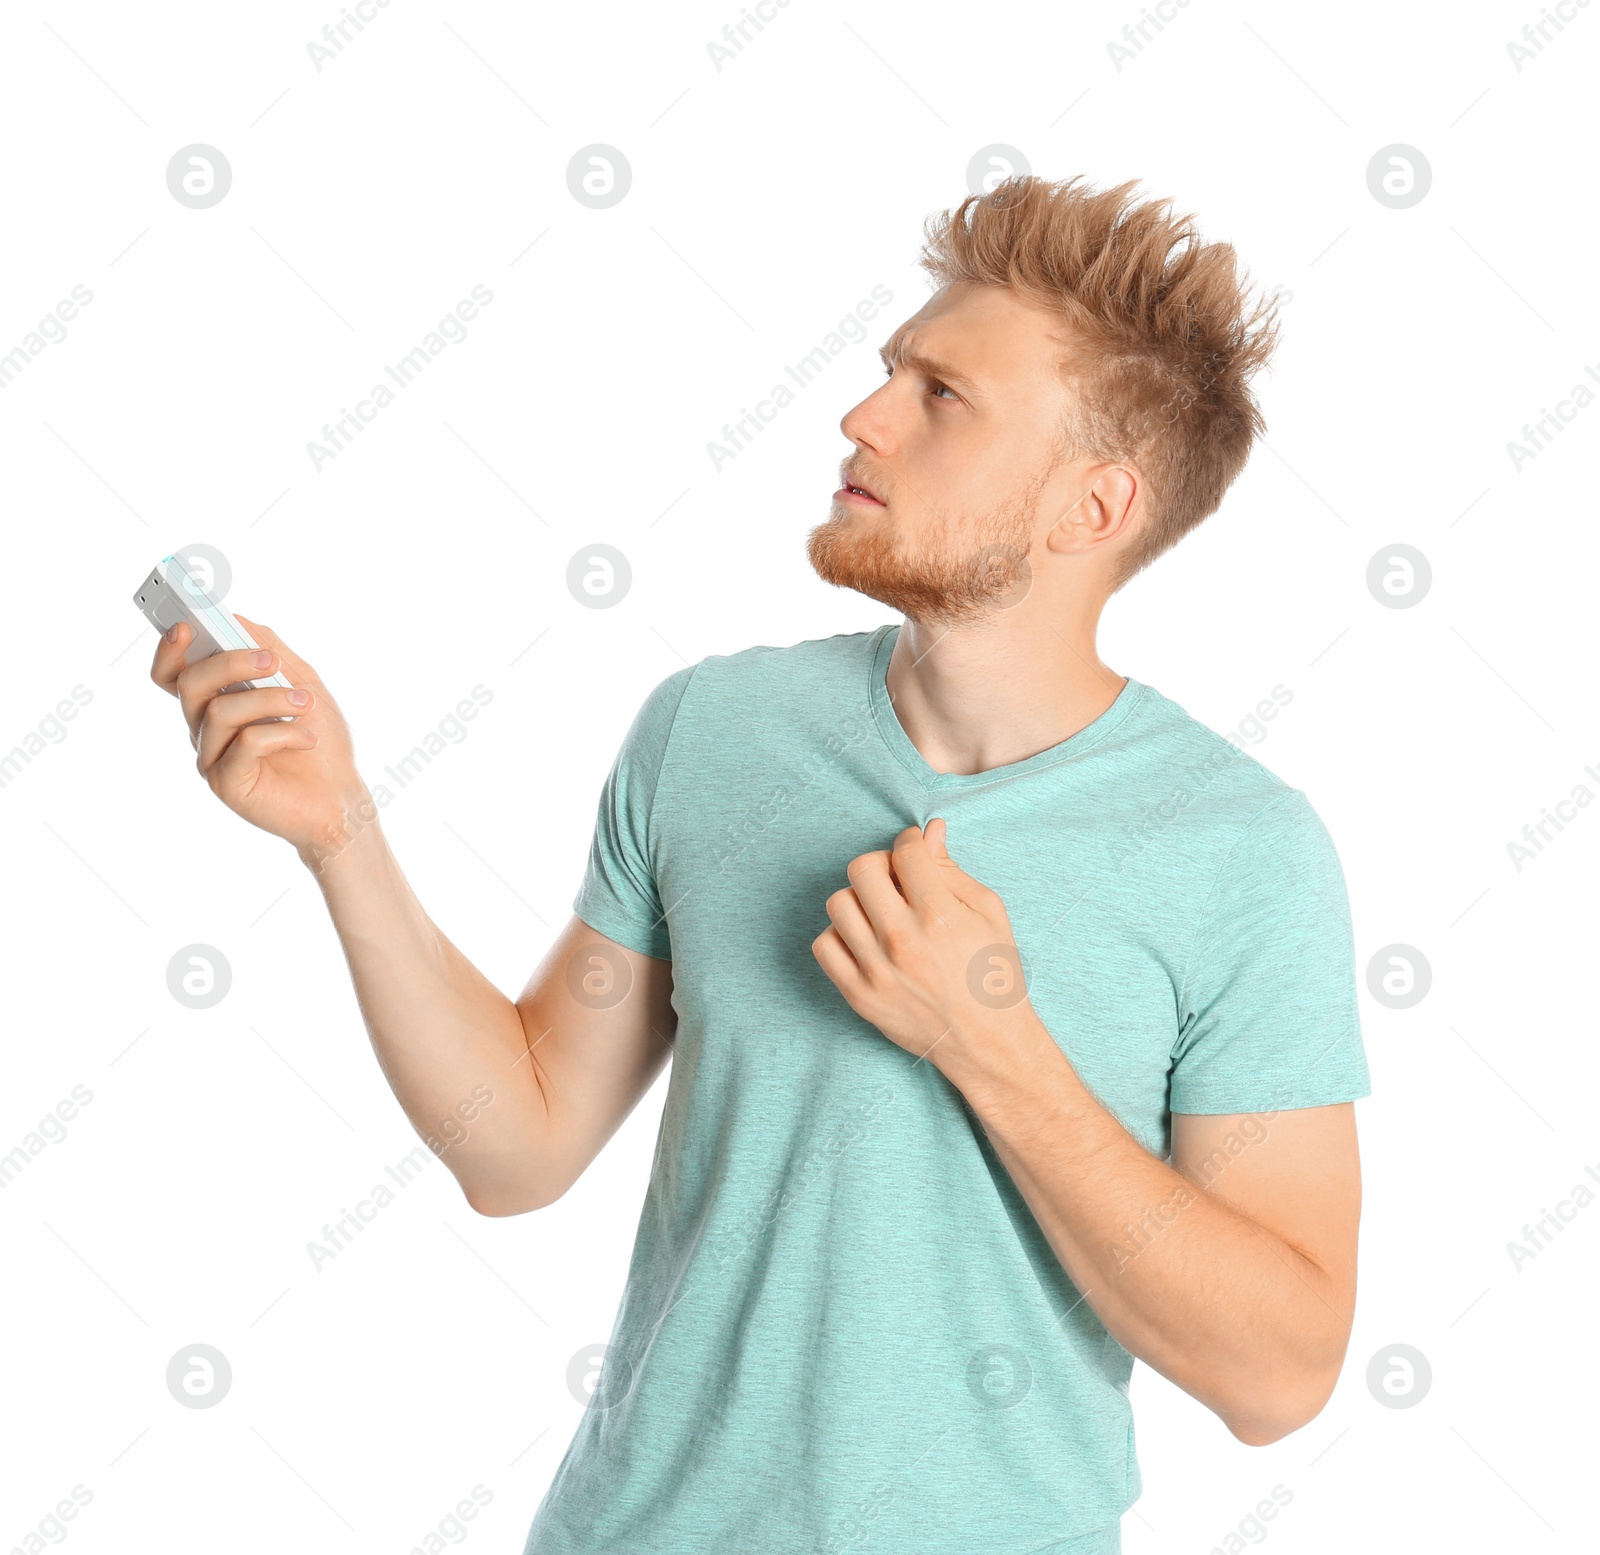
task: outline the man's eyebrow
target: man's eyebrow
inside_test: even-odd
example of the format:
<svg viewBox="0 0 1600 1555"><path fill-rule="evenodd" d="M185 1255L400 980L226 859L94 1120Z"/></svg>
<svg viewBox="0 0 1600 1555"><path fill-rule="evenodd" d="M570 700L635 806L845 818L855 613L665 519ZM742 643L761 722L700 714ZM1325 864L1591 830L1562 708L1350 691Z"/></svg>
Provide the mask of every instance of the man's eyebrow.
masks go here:
<svg viewBox="0 0 1600 1555"><path fill-rule="evenodd" d="M907 347L902 336L896 334L879 349L880 358L886 367L897 361L947 384L974 390L980 386L971 377L948 364L939 361L912 347Z"/></svg>

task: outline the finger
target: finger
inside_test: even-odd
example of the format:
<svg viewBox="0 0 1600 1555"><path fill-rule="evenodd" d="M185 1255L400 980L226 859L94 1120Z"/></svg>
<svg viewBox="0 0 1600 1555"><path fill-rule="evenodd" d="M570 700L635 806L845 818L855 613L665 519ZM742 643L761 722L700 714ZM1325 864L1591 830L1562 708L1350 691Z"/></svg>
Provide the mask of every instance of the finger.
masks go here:
<svg viewBox="0 0 1600 1555"><path fill-rule="evenodd" d="M935 894L941 893L951 902L956 902L975 910L990 911L1002 903L993 890L964 871L949 854L947 846L947 825L944 817L931 818L923 835L927 842L927 855L933 870L932 880L936 883L928 887L918 884L918 891L926 889ZM907 868L915 871L915 864L908 858ZM914 873L914 880L922 878ZM897 855L896 867L900 868Z"/></svg>
<svg viewBox="0 0 1600 1555"><path fill-rule="evenodd" d="M829 896L826 907L832 928L849 951L858 969L868 970L882 960L882 951L875 931L854 889L846 888Z"/></svg>
<svg viewBox="0 0 1600 1555"><path fill-rule="evenodd" d="M902 925L910 918L910 908L891 874L889 854L881 849L856 857L847 868L847 876L881 944L885 932L892 926Z"/></svg>
<svg viewBox="0 0 1600 1555"><path fill-rule="evenodd" d="M170 694L178 696L177 677L184 667L184 655L192 636L192 630L187 622L180 622L159 637L150 672L152 681Z"/></svg>
<svg viewBox="0 0 1600 1555"><path fill-rule="evenodd" d="M812 952L822 970L843 994L858 987L861 976L860 967L834 927L831 926L813 941Z"/></svg>
<svg viewBox="0 0 1600 1555"><path fill-rule="evenodd" d="M201 723L211 702L228 686L269 677L276 672L280 657L271 650L242 648L218 652L181 669L176 680L176 690L190 728L192 744L196 742ZM265 663L255 662L265 654Z"/></svg>
<svg viewBox="0 0 1600 1555"><path fill-rule="evenodd" d="M913 826L903 830L896 838L892 853L894 869L909 902L942 923L954 902L950 881L945 872L952 866L939 860L928 845L920 828Z"/></svg>
<svg viewBox="0 0 1600 1555"><path fill-rule="evenodd" d="M316 744L316 732L298 723L274 722L250 725L240 730L207 774L208 781L217 789L225 791L246 790L254 785L260 761L279 750L309 749Z"/></svg>
<svg viewBox="0 0 1600 1555"><path fill-rule="evenodd" d="M196 744L198 769L204 773L215 763L240 730L260 719L278 718L285 714L298 716L313 704L309 701L303 707L295 705L290 698L298 693L279 687L269 687L217 696L210 702L200 723ZM315 696L307 687L303 694L309 698Z"/></svg>
<svg viewBox="0 0 1600 1555"><path fill-rule="evenodd" d="M253 639L281 659L283 672L294 685L314 688L324 700L328 699L326 688L314 668L285 644L270 627L236 614L236 618L249 632Z"/></svg>

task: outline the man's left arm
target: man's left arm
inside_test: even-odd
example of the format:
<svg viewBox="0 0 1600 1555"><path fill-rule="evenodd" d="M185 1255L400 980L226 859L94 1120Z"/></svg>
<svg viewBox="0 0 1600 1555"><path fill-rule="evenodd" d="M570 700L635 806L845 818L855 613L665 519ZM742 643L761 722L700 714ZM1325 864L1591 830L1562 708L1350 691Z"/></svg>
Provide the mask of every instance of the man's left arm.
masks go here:
<svg viewBox="0 0 1600 1555"><path fill-rule="evenodd" d="M1245 1115L1173 1114L1171 1165L1145 1150L1091 1093L1027 1001L972 997L973 960L1014 942L1000 896L958 869L945 850L942 819L905 829L891 852L864 853L849 866L850 886L827 899L831 926L813 942L813 954L853 1008L897 1044L934 1064L965 1097L1078 1291L1121 1345L1213 1410L1240 1441L1267 1444L1310 1422L1330 1396L1343 1362L1353 1317L1360 1187L1353 1105L1349 1102Z"/></svg>
<svg viewBox="0 0 1600 1555"><path fill-rule="evenodd" d="M1360 1188L1353 1103L1227 1117L1174 1114L1171 1166L1147 1152L1087 1090L1065 1055L1035 1017L1036 1035L1017 1042L1003 1061L973 1059L963 1045L940 1061L941 1044L930 1057L967 1099L1076 1288L1121 1345L1213 1410L1241 1442L1263 1446L1308 1423L1327 1403L1343 1362L1353 1317Z"/></svg>

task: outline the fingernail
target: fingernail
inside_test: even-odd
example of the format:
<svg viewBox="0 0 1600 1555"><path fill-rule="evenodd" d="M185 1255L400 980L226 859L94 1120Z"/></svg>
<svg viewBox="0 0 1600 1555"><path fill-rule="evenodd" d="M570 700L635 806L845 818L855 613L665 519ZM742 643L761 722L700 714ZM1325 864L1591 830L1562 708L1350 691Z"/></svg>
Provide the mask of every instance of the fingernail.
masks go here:
<svg viewBox="0 0 1600 1555"><path fill-rule="evenodd" d="M167 642L173 642L176 640L177 628L176 622L173 626L169 627L164 635Z"/></svg>
<svg viewBox="0 0 1600 1555"><path fill-rule="evenodd" d="M271 653L266 650L260 650L252 655L251 664L257 668L265 668L271 663Z"/></svg>
<svg viewBox="0 0 1600 1555"><path fill-rule="evenodd" d="M308 692L302 689L293 689L288 692L288 700L292 705L301 706L305 704L309 698Z"/></svg>

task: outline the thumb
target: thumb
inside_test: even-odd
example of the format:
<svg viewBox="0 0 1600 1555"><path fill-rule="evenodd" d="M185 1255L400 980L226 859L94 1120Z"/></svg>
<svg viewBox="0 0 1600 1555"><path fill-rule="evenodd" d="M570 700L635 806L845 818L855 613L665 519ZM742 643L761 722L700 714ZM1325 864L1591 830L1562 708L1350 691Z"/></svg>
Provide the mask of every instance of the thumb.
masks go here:
<svg viewBox="0 0 1600 1555"><path fill-rule="evenodd" d="M950 860L947 844L947 827L944 817L935 817L928 822L924 829L924 837L935 859L942 862Z"/></svg>

